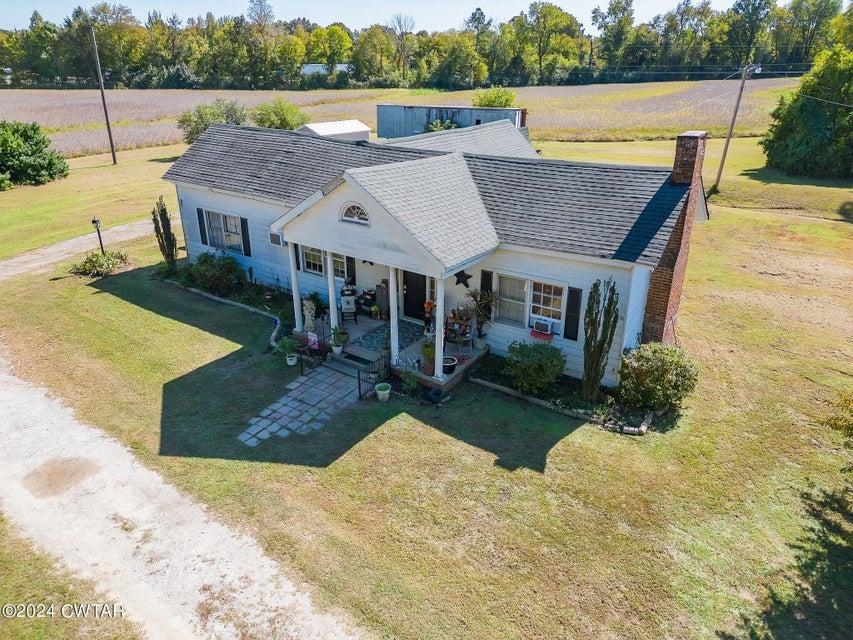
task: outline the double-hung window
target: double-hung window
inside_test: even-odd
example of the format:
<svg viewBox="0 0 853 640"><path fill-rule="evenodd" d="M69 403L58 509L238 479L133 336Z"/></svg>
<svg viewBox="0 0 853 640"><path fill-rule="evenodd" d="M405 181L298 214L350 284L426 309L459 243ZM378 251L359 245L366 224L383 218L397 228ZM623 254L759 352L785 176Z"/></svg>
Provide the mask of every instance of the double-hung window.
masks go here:
<svg viewBox="0 0 853 640"><path fill-rule="evenodd" d="M562 322L563 308L563 287L534 281L531 284L531 300L529 325L532 326L537 318L545 318L551 320L554 324L553 332L558 332L560 323Z"/></svg>
<svg viewBox="0 0 853 640"><path fill-rule="evenodd" d="M322 250L302 245L302 260L303 270L305 271L322 275L324 272Z"/></svg>
<svg viewBox="0 0 853 640"><path fill-rule="evenodd" d="M241 229L241 222L239 217L220 213L213 211L206 211L209 242L211 246L243 254L243 241Z"/></svg>
<svg viewBox="0 0 853 640"><path fill-rule="evenodd" d="M498 277L498 302L496 312L496 319L509 324L524 325L525 317L526 295L526 280L500 275Z"/></svg>

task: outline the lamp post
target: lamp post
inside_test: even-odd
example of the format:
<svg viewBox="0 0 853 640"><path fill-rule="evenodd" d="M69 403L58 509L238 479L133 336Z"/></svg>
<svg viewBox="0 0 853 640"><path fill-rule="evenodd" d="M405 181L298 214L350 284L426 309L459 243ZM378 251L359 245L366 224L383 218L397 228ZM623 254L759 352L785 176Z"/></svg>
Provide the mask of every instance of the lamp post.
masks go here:
<svg viewBox="0 0 853 640"><path fill-rule="evenodd" d="M95 229L97 233L99 243L102 254L105 255L104 245L103 244L100 227L100 221L97 216L94 216L91 222Z"/></svg>

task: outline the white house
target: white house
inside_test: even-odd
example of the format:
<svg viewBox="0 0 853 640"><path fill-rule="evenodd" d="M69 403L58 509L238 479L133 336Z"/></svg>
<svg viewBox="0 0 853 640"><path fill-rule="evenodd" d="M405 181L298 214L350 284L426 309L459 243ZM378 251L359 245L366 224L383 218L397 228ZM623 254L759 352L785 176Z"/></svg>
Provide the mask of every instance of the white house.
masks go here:
<svg viewBox="0 0 853 640"><path fill-rule="evenodd" d="M438 327L451 309L463 304L468 287L493 290L499 301L486 339L491 350L502 355L514 340L546 340L563 350L570 375L582 375L583 319L588 292L595 279L614 278L620 297L620 318L604 382L616 384L620 352L645 340L673 341L692 224L701 199L701 172L706 133L688 131L676 140L674 168L604 165L541 159L520 131L506 121L406 138L397 144L342 141L304 133L224 125L211 126L164 175L176 186L189 260L205 251L220 250L234 256L257 280L293 289L297 331L302 329L301 297L315 291L337 302L343 282L351 280L359 291L388 282L392 363L400 359L399 319L422 319L426 300L433 299ZM437 363L445 351L443 330L435 335ZM439 366L434 377L444 377Z"/></svg>

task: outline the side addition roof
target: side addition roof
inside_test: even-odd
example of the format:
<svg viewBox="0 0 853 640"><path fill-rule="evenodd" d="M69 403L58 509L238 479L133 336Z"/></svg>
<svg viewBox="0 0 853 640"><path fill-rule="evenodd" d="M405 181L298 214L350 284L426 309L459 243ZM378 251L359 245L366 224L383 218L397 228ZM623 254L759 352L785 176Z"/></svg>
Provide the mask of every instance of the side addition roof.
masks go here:
<svg viewBox="0 0 853 640"><path fill-rule="evenodd" d="M458 153L391 164L349 170L343 175L358 184L415 237L438 261L448 271L498 248L499 239L462 155Z"/></svg>
<svg viewBox="0 0 853 640"><path fill-rule="evenodd" d="M527 158L533 159L539 157L524 134L507 119L479 125L421 134L413 136L389 139L383 144L395 147L475 154L497 156Z"/></svg>
<svg viewBox="0 0 853 640"><path fill-rule="evenodd" d="M672 185L668 168L606 165L550 160L531 160L475 156L466 156L467 163L500 240L505 243L639 263L655 267L658 263L689 193L689 185Z"/></svg>

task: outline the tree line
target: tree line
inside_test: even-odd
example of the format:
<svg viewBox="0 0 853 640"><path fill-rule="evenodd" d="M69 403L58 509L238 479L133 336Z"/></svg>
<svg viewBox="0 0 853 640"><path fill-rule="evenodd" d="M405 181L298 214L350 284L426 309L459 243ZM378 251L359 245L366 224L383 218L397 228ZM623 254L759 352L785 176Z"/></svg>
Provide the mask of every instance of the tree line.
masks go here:
<svg viewBox="0 0 853 640"><path fill-rule="evenodd" d="M355 30L342 23L321 26L303 18L278 20L267 0L251 0L245 15L216 17L212 13L187 20L151 11L142 23L126 5L99 3L87 10L79 6L60 25L46 21L35 11L26 30L0 30L0 81L13 86L90 86L96 78L89 25L94 27L108 86L144 88L259 88L429 87L457 89L489 85L513 86L658 79L722 77L748 62L804 71L819 52L837 43L853 49L853 8L842 13L842 0L792 0L786 5L772 0L736 0L728 10L714 11L707 0L680 0L674 9L639 25L634 19L633 0L613 0L593 11L592 24L599 32L592 36L577 18L554 3L537 1L509 21L498 23L477 7L459 29L431 32L417 30L413 19L400 13L386 23ZM318 73L305 74L306 63L320 64Z"/></svg>

